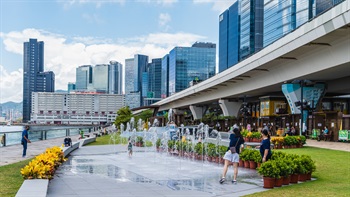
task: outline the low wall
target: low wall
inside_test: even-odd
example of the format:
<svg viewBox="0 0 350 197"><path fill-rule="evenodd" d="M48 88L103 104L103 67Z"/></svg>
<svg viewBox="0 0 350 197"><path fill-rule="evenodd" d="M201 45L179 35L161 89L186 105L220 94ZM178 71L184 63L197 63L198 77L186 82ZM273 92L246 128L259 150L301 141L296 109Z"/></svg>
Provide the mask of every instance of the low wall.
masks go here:
<svg viewBox="0 0 350 197"><path fill-rule="evenodd" d="M47 193L49 180L47 179L32 179L30 180L25 180L18 191L16 195L16 197L46 197ZM77 142L72 143L72 146L63 148L64 157L68 156L69 154L80 147L90 143L96 141L96 137L92 137L90 138L82 139Z"/></svg>
<svg viewBox="0 0 350 197"><path fill-rule="evenodd" d="M79 148L80 142L76 142L72 143L72 146L66 147L63 148L64 157L67 157L70 153Z"/></svg>

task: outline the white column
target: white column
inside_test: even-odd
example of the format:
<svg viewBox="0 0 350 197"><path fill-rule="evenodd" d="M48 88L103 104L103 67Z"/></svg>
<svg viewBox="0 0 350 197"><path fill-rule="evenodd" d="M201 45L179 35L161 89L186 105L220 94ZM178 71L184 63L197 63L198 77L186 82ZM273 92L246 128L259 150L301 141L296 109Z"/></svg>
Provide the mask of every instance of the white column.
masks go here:
<svg viewBox="0 0 350 197"><path fill-rule="evenodd" d="M194 120L201 119L202 119L203 115L203 114L205 111L205 107L203 106L196 106L190 105L189 107L193 116Z"/></svg>
<svg viewBox="0 0 350 197"><path fill-rule="evenodd" d="M220 99L219 102L219 106L221 107L224 116L233 116L237 117L238 115L238 114L240 107L241 109L242 101L235 102L224 99Z"/></svg>

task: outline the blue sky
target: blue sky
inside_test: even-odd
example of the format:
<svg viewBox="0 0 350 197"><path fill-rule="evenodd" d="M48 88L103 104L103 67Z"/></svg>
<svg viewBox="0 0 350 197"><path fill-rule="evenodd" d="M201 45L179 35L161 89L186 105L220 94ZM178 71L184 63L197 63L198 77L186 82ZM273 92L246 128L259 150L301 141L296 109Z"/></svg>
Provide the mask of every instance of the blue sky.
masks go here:
<svg viewBox="0 0 350 197"><path fill-rule="evenodd" d="M102 1L94 0L72 0L66 1L40 0L32 1L0 0L0 51L0 103L11 101L22 102L22 91L23 43L33 37L45 42L45 70L53 70L56 75L56 89L67 89L67 82L75 82L75 68L84 64L100 64L107 63L111 60L116 60L125 65L125 59L133 57L133 54L139 53L155 58L162 57L176 46L189 46L196 41L211 42L218 43L218 17L221 12L229 7L235 0L106 0Z"/></svg>

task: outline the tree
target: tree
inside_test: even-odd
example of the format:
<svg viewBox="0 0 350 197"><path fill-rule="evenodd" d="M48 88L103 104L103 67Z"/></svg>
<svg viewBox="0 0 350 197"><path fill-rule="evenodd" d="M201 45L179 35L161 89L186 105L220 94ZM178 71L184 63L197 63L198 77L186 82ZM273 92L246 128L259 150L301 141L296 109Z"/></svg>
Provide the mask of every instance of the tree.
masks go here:
<svg viewBox="0 0 350 197"><path fill-rule="evenodd" d="M117 116L114 123L118 128L119 129L120 129L120 125L123 124L126 126L127 122L129 122L132 116L132 113L128 106L121 108L117 111Z"/></svg>
<svg viewBox="0 0 350 197"><path fill-rule="evenodd" d="M146 111L142 111L139 115L135 116L135 120L136 122L140 119L141 119L146 122L147 120L153 116L153 114L152 110L144 110Z"/></svg>

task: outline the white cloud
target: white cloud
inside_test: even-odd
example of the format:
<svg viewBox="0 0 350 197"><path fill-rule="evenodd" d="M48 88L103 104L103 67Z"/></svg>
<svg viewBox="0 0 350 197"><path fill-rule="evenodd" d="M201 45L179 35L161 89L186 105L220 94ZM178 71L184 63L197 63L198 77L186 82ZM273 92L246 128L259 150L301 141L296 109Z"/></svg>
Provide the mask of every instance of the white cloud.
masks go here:
<svg viewBox="0 0 350 197"><path fill-rule="evenodd" d="M160 5L165 6L169 6L173 5L173 4L178 2L178 0L137 0L140 2L147 3L151 3Z"/></svg>
<svg viewBox="0 0 350 197"><path fill-rule="evenodd" d="M193 3L198 4L205 3L209 3L213 4L213 10L218 11L221 13L222 12L229 8L232 4L236 2L238 0L193 0Z"/></svg>
<svg viewBox="0 0 350 197"><path fill-rule="evenodd" d="M180 32L175 34L165 33L156 33L128 38L120 38L115 41L107 39L88 37L75 37L71 38L37 29L25 29L19 32L0 33L5 49L6 50L13 53L23 55L23 43L28 41L31 38L36 38L40 41L44 41L44 51L45 71L54 71L56 79L55 84L56 89L67 89L67 83L75 81L75 71L78 66L88 64L94 65L97 64L107 63L111 60L115 60L125 65L125 59L133 57L136 53L148 55L150 59L155 58L161 58L176 46L189 46L197 41L204 41L206 37L194 34ZM9 74L6 70L10 65L1 65L1 71L0 90L1 94L0 96L1 102L11 101L22 102L22 83L23 77L22 70L14 71Z"/></svg>
<svg viewBox="0 0 350 197"><path fill-rule="evenodd" d="M168 22L172 21L171 20L171 16L167 13L161 13L159 16L159 24L160 26L164 26L168 24Z"/></svg>
<svg viewBox="0 0 350 197"><path fill-rule="evenodd" d="M93 23L102 24L104 23L104 19L103 21L97 14L86 14L86 13L82 15L82 18L89 22L89 23Z"/></svg>
<svg viewBox="0 0 350 197"><path fill-rule="evenodd" d="M65 9L67 9L76 4L80 5L85 4L95 4L96 6L96 8L100 8L103 4L110 3L118 3L122 5L126 4L125 3L125 0L58 0L58 2L63 4Z"/></svg>
<svg viewBox="0 0 350 197"><path fill-rule="evenodd" d="M22 101L23 89L23 70L19 69L10 73L9 74L1 64L0 67L0 103L3 103L9 101L18 101L16 102Z"/></svg>

